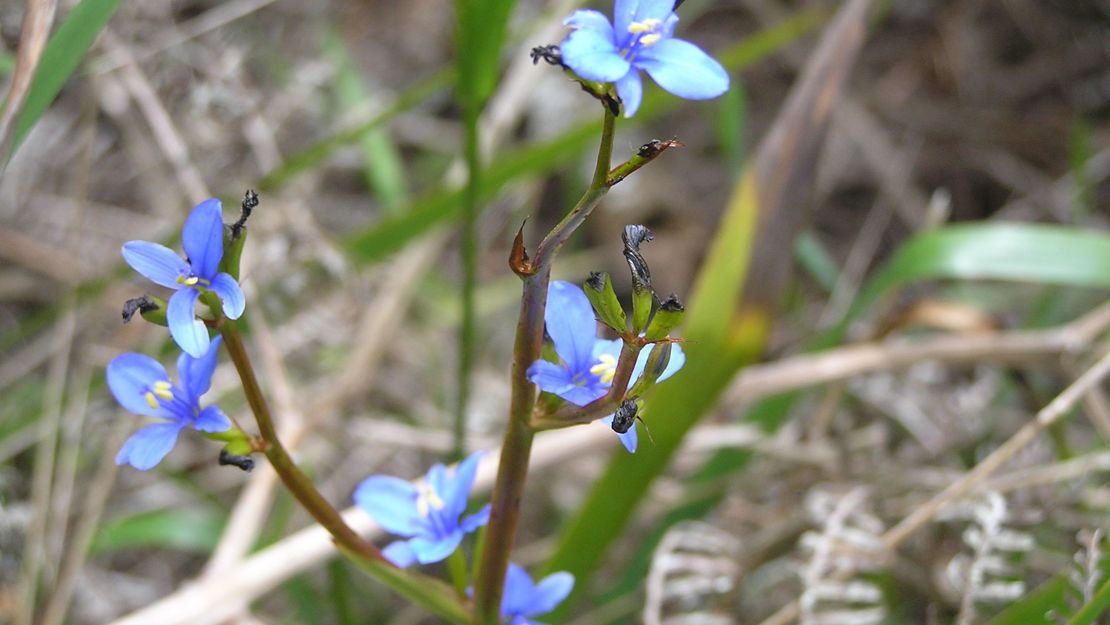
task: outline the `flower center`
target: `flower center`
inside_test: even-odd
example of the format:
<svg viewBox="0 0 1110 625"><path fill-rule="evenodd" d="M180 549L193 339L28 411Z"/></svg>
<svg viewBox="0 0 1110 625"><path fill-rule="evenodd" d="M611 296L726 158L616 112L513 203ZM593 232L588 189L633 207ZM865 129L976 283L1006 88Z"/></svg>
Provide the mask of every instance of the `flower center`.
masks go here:
<svg viewBox="0 0 1110 625"><path fill-rule="evenodd" d="M174 397L172 390L172 384L168 381L158 381L143 394L145 399L152 409L157 409L161 406L158 401L159 398L167 402L173 401Z"/></svg>
<svg viewBox="0 0 1110 625"><path fill-rule="evenodd" d="M418 495L416 503L418 514L422 517L427 518L432 510L440 510L445 507L445 503L430 485L425 483L417 486Z"/></svg>
<svg viewBox="0 0 1110 625"><path fill-rule="evenodd" d="M617 359L613 356L609 354L602 354L599 358L599 362L590 368L590 373L598 376L600 380L603 384L611 384L615 376L617 364Z"/></svg>
<svg viewBox="0 0 1110 625"><path fill-rule="evenodd" d="M634 36L625 49L621 50L621 54L631 61L639 51L656 43L662 39L663 35L660 31L663 24L662 20L654 18L650 18L641 21L633 22L628 26L628 32Z"/></svg>
<svg viewBox="0 0 1110 625"><path fill-rule="evenodd" d="M209 287L210 282L195 275L179 275L176 280L179 284L191 287Z"/></svg>

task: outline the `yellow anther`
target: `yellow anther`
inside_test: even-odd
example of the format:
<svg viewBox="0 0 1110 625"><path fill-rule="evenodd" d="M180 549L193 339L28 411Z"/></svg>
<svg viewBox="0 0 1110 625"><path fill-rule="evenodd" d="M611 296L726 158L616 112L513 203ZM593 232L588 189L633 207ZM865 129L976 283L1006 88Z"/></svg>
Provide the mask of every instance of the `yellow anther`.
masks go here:
<svg viewBox="0 0 1110 625"><path fill-rule="evenodd" d="M148 392L144 394L144 397L152 409L157 409L160 407L154 393L148 391Z"/></svg>
<svg viewBox="0 0 1110 625"><path fill-rule="evenodd" d="M611 384L615 375L617 363L617 359L613 356L609 354L602 354L599 358L599 363L590 368L590 373L599 376L601 382L605 384Z"/></svg>
<svg viewBox="0 0 1110 625"><path fill-rule="evenodd" d="M192 276L183 280L183 284L190 286L194 286L198 283L200 279L196 276Z"/></svg>
<svg viewBox="0 0 1110 625"><path fill-rule="evenodd" d="M439 510L445 508L445 503L430 485L422 484L417 487L418 491L418 497L416 502L418 514L423 517L427 517L432 509Z"/></svg>
<svg viewBox="0 0 1110 625"><path fill-rule="evenodd" d="M632 34L638 34L651 32L657 28L662 24L662 21L656 18L651 18L638 22L631 22L628 27L628 32Z"/></svg>
<svg viewBox="0 0 1110 625"><path fill-rule="evenodd" d="M658 33L653 33L642 36L639 43L643 46L649 46L657 42L662 39L662 35Z"/></svg>
<svg viewBox="0 0 1110 625"><path fill-rule="evenodd" d="M172 384L167 381L159 381L154 384L153 393L154 395L167 401L171 401L173 399L172 388Z"/></svg>

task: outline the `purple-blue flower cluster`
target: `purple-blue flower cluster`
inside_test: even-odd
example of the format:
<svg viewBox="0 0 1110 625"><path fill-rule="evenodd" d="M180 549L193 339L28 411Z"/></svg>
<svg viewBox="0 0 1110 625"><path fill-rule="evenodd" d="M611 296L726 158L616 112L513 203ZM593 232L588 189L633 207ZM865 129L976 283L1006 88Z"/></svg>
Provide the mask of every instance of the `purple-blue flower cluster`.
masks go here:
<svg viewBox="0 0 1110 625"><path fill-rule="evenodd" d="M615 83L617 93L623 102L626 118L636 114L642 100L643 86L640 71L645 71L665 90L682 98L698 100L718 97L729 89L729 75L720 64L694 44L672 36L679 18L674 11L675 0L615 0L613 24L600 12L592 10L577 10L563 21L574 30L560 46L563 62L582 78L600 82Z"/></svg>
<svg viewBox="0 0 1110 625"><path fill-rule="evenodd" d="M552 339L556 353L562 361L557 364L541 359L534 362L527 371L528 379L543 391L554 394L577 406L583 406L605 395L611 386L622 345L621 339L609 340L597 337L597 325L592 306L581 288L569 282L553 281L549 285L545 319L547 333ZM668 364L658 381L664 380L680 370L686 361L681 346L675 343ZM632 427L626 432L618 435L628 452L635 452L638 438L636 428ZM639 355L629 383L630 387L642 374L651 350L644 349ZM611 415L601 420L607 425L612 425Z"/></svg>
<svg viewBox="0 0 1110 625"><path fill-rule="evenodd" d="M481 454L476 452L461 462L451 472L442 464L435 464L418 486L397 477L378 475L368 477L357 486L353 497L356 503L387 531L405 537L407 540L393 542L383 550L385 556L399 567L407 567L416 562L427 564L441 561L454 552L466 534L472 532L488 522L490 510L489 504L474 514L463 516L467 506L467 499L474 481Z"/></svg>
<svg viewBox="0 0 1110 625"><path fill-rule="evenodd" d="M231 428L231 422L216 404L200 409L200 397L209 390L216 365L220 340L218 336L199 359L182 352L177 361L177 371L181 385L174 384L161 364L151 357L136 353L123 353L112 360L107 367L107 381L112 394L123 407L131 412L160 419L164 422L144 426L127 440L116 456L116 464L129 464L140 470L147 470L157 465L173 448L180 432L187 427L203 432L225 432Z"/></svg>
<svg viewBox="0 0 1110 625"><path fill-rule="evenodd" d="M151 357L136 353L124 353L113 359L107 369L108 385L118 402L133 413L154 417L165 421L143 427L126 441L116 457L117 464L127 463L141 470L153 468L171 451L181 431L187 427L209 433L227 432L233 426L227 416L215 405L200 409L200 397L209 390L221 339L211 340L204 322L196 319L195 304L203 293L210 291L219 296L224 314L233 319L241 316L245 305L243 294L235 278L219 269L223 258L224 230L220 200L208 199L196 206L187 218L182 231L182 244L186 254L184 259L165 246L147 241L130 241L122 246L123 259L134 269L157 284L176 290L169 300L166 311L166 320L171 335L182 351L176 363L181 385L174 385L161 364Z"/></svg>
<svg viewBox="0 0 1110 625"><path fill-rule="evenodd" d="M195 318L195 304L203 292L212 291L220 298L224 314L229 318L237 319L244 310L245 300L239 285L231 275L218 269L223 256L224 228L220 201L216 199L208 199L196 206L187 218L182 231L182 245L186 254L185 259L161 244L145 241L130 241L123 246L122 254L126 262L135 270L157 284L176 290L168 303L166 314L171 336L184 352L198 358L207 351L210 338L204 322Z"/></svg>

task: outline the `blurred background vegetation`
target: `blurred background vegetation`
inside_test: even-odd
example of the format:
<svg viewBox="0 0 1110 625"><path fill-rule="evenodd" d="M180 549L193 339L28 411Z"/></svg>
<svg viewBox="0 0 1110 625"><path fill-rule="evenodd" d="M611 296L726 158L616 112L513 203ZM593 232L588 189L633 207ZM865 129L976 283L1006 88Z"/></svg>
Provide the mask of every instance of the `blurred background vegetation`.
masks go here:
<svg viewBox="0 0 1110 625"><path fill-rule="evenodd" d="M705 262L711 242L754 267L743 287L772 325L738 356L713 327L747 318L728 293L699 293L690 332L693 373L662 386L644 417L660 442L628 457L607 431L591 438L539 437L514 559L537 571L549 560L580 575L575 602L554 623L759 623L799 617L806 623L1065 622L1099 584L1099 528L1110 532L1110 397L1106 383L1093 384L1069 414L887 558L864 550L837 558L846 527L865 548L1006 440L1106 352L1110 313L1110 5L1101 0L893 0L872 6L859 55L838 61L847 81L829 103L827 128L811 129L812 162L780 145L760 145L842 4L788 0L689 0L681 6L680 36L698 43L731 69L734 88L715 102L680 102L651 85L641 113L618 124L616 159L654 137L685 142L615 188L557 262L556 278L582 281L590 270L607 270L627 293L619 235L623 224L646 223L657 236L645 249L659 291L693 297L696 281L722 269ZM216 445L189 435L155 471L117 469L111 459L139 421L116 406L104 385L104 365L121 350L174 357L164 329L119 321L122 302L152 287L125 271L118 249L128 239L174 242L187 211L206 196L222 197L229 220L247 187L261 191L244 262L251 348L290 445L331 502L346 507L356 483L372 472L414 477L452 453L463 276L459 258L467 116L453 88L460 57L453 6L437 0L59 2L45 52L21 111L0 137L10 156L0 179L0 623L105 624L169 596L183 597L202 613L189 623L432 623L343 561L312 556L281 574L242 568L250 554L273 544L278 561L297 547L282 539L310 523L264 468L251 475L216 465ZM485 153L477 194L474 364L465 408L468 449L495 448L504 424L519 281L505 264L520 224L533 242L558 220L590 180L600 107L555 67L533 65L527 51L565 36L559 21L580 2L518 0L490 69L499 75L480 130ZM781 207L796 225L769 239L765 205L753 246L721 224L744 171L770 172L789 169L805 201ZM19 44L28 39L25 16L51 2L0 3L0 70L7 93L20 91ZM247 416L232 368L222 367L212 390L226 412ZM205 588L253 584L243 603L206 604ZM208 581L195 596L180 595L197 579Z"/></svg>

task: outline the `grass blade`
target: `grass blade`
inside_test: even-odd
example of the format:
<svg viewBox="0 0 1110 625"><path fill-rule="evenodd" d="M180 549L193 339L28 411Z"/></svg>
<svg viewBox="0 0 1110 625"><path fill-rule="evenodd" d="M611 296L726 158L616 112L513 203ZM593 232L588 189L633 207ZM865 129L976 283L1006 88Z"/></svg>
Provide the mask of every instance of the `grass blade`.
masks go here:
<svg viewBox="0 0 1110 625"><path fill-rule="evenodd" d="M64 84L78 67L86 52L117 8L120 0L80 0L48 42L37 69L12 139L12 146L9 154L14 154L26 135L53 101Z"/></svg>

